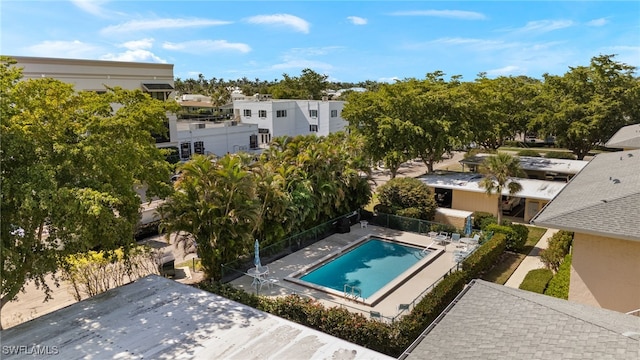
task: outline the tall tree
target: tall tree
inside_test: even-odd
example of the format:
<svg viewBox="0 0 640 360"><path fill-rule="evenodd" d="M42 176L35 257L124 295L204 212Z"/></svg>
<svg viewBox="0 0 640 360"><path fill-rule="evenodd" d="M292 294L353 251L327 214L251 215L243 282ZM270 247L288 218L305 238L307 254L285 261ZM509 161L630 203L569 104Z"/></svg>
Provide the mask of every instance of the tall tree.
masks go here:
<svg viewBox="0 0 640 360"><path fill-rule="evenodd" d="M181 175L174 185L176 190L157 211L161 214L161 227L167 231L167 236L174 235L181 241L191 237L194 241L207 279L220 280L222 276L221 265L237 259L240 255L249 252L253 239L252 233L260 212L260 204L256 197L256 185L254 177L249 168L250 158L244 154L228 154L218 159L196 154L191 160L180 167Z"/></svg>
<svg viewBox="0 0 640 360"><path fill-rule="evenodd" d="M152 133L164 133L167 110L175 110L175 104L165 103L151 98L140 91L127 91L115 88L102 95L89 92L75 92L72 85L48 78L21 81L21 71L12 65L16 62L4 57L0 66L0 101L2 113L0 155L2 164L1 179L1 246L2 292L1 307L14 298L28 281L32 281L44 291L46 300L52 296L44 278L57 270L59 260L68 254L99 247L109 249L123 246L126 251L134 241L134 230L139 218L141 200L135 190L136 186L143 184L148 187L148 194L164 196L171 192L169 187L170 165L165 161L163 151L157 148Z"/></svg>
<svg viewBox="0 0 640 360"><path fill-rule="evenodd" d="M514 195L522 190L522 185L518 182L513 180L512 177L522 176L523 172L520 165L520 160L516 157L500 151L497 155L493 155L486 158L480 168L480 171L484 176L479 185L484 188L487 194L497 194L498 202L498 212L497 216L498 224L502 224L502 191L507 188L509 195Z"/></svg>
<svg viewBox="0 0 640 360"><path fill-rule="evenodd" d="M412 120L408 104L412 101L411 97L407 97L403 87L392 84L383 84L378 91L374 92L369 91L360 93L354 92L349 94L347 102L341 114L349 123L349 127L354 133L359 134L364 138L365 150L373 162L378 162L382 161L390 172L391 178L395 178L400 165L415 156L411 142L421 130Z"/></svg>
<svg viewBox="0 0 640 360"><path fill-rule="evenodd" d="M605 143L617 130L626 125L640 122L640 79L634 75L637 68L614 60L614 55L602 55L592 58L589 67L582 66L572 67L564 76L544 75L545 81L543 94L547 110L538 116L538 126L548 135L556 135L556 143L573 151L578 159L583 159L595 146Z"/></svg>

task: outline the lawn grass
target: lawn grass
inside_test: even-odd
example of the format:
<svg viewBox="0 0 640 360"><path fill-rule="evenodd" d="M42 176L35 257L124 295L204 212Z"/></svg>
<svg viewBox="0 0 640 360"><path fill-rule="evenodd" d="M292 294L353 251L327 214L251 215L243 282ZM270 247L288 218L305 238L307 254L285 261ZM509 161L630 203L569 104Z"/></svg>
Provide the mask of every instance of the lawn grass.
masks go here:
<svg viewBox="0 0 640 360"><path fill-rule="evenodd" d="M193 271L194 264L194 260L187 260L181 263L173 265L176 268L188 267ZM195 259L195 271L200 271L202 270L201 261L200 259Z"/></svg>
<svg viewBox="0 0 640 360"><path fill-rule="evenodd" d="M538 227L529 227L529 234L524 246L518 253L506 252L502 255L499 262L489 271L482 276L481 277L483 280L503 285L510 278L513 273L535 246L547 229Z"/></svg>

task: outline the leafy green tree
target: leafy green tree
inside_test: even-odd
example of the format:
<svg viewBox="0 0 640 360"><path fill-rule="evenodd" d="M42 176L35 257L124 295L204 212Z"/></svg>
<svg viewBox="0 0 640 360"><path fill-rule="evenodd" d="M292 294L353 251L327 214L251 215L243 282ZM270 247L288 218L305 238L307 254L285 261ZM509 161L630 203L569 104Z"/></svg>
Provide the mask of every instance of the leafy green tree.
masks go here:
<svg viewBox="0 0 640 360"><path fill-rule="evenodd" d="M413 123L416 127L412 133L413 137L410 138L411 152L417 154L425 164L428 172L433 172L435 164L443 159L444 154L449 153L464 143L468 133L464 120L467 116L463 105L466 100L459 90L460 84L456 76L448 83L443 79L444 73L438 70L437 72L427 74L426 79L422 81L408 80L402 83L408 87L404 96L411 102L405 106L407 119Z"/></svg>
<svg viewBox="0 0 640 360"><path fill-rule="evenodd" d="M411 100L401 86L397 86L390 84L383 84L377 92L351 93L341 115L348 121L352 132L361 135L364 139L365 149L372 161L376 163L382 161L390 172L391 178L395 178L402 163L414 157L412 142L422 131L407 114L407 105Z"/></svg>
<svg viewBox="0 0 640 360"><path fill-rule="evenodd" d="M493 79L486 78L483 73L472 83L466 84L462 87L468 91L468 97L465 106L468 112L466 118L470 127L471 140L484 148L491 149L497 149L504 144L506 140L514 138L516 134L527 132L530 123L535 117L537 113L537 98L541 86L540 81L525 76L513 77L500 77Z"/></svg>
<svg viewBox="0 0 640 360"><path fill-rule="evenodd" d="M498 212L497 216L498 224L502 224L502 193L505 188L511 196L522 190L522 185L518 182L513 180L512 177L522 176L523 172L521 168L519 159L507 153L499 152L498 154L487 157L481 166L480 171L484 176L479 185L485 190L488 195L497 194L498 204Z"/></svg>
<svg viewBox="0 0 640 360"><path fill-rule="evenodd" d="M378 188L379 210L398 215L417 218L425 220L433 220L437 206L432 193L427 185L418 179L414 178L405 177L392 179Z"/></svg>
<svg viewBox="0 0 640 360"><path fill-rule="evenodd" d="M158 101L139 91L126 91L118 88L107 89L107 93L100 95L90 92L75 92L72 85L48 78L21 81L21 70L13 66L14 60L3 58L0 67L0 104L2 113L0 155L2 165L1 178L1 231L2 307L11 300L31 281L44 291L46 301L52 297L44 278L58 269L60 259L67 255L98 247L103 249L124 248L125 254L134 241L134 231L139 219L141 200L134 187L146 184L149 196L165 196L172 190L168 184L170 166L165 160L165 153L156 147L152 133L163 133L167 110L175 110L175 104Z"/></svg>
<svg viewBox="0 0 640 360"><path fill-rule="evenodd" d="M260 204L256 196L256 184L254 176L249 167L249 157L243 154L228 154L218 159L196 154L191 160L180 167L181 175L174 185L176 190L157 211L161 214L161 228L167 231L167 237L174 233L178 240L177 243L187 243L193 239L207 279L220 280L222 276L221 265L236 260L239 256L248 252L253 242L252 234L260 212Z"/></svg>
<svg viewBox="0 0 640 360"><path fill-rule="evenodd" d="M596 146L604 143L618 130L623 126L640 122L640 79L634 75L637 68L614 60L614 55L602 55L592 58L589 66L570 67L569 71L562 76L545 74L543 100L547 110L536 119L536 125L547 135L555 135L557 144L571 150L580 161Z"/></svg>

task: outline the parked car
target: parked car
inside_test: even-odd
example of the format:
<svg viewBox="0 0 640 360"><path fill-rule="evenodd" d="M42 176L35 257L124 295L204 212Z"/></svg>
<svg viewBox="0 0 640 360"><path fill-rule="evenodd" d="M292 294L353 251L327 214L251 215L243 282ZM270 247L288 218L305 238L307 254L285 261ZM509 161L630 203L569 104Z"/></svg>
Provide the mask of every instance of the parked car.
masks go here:
<svg viewBox="0 0 640 360"><path fill-rule="evenodd" d="M520 198L515 197L511 196L503 196L502 199L502 211L505 212L511 212L514 208L518 206L520 202Z"/></svg>

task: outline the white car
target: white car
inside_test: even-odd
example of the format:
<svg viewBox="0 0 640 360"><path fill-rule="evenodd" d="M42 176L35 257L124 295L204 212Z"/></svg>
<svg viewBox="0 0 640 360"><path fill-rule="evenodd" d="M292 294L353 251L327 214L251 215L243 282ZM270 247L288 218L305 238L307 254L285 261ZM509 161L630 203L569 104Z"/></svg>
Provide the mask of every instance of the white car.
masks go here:
<svg viewBox="0 0 640 360"><path fill-rule="evenodd" d="M505 212L511 212L515 207L519 205L520 201L520 198L509 196L503 196L502 199L502 211Z"/></svg>

